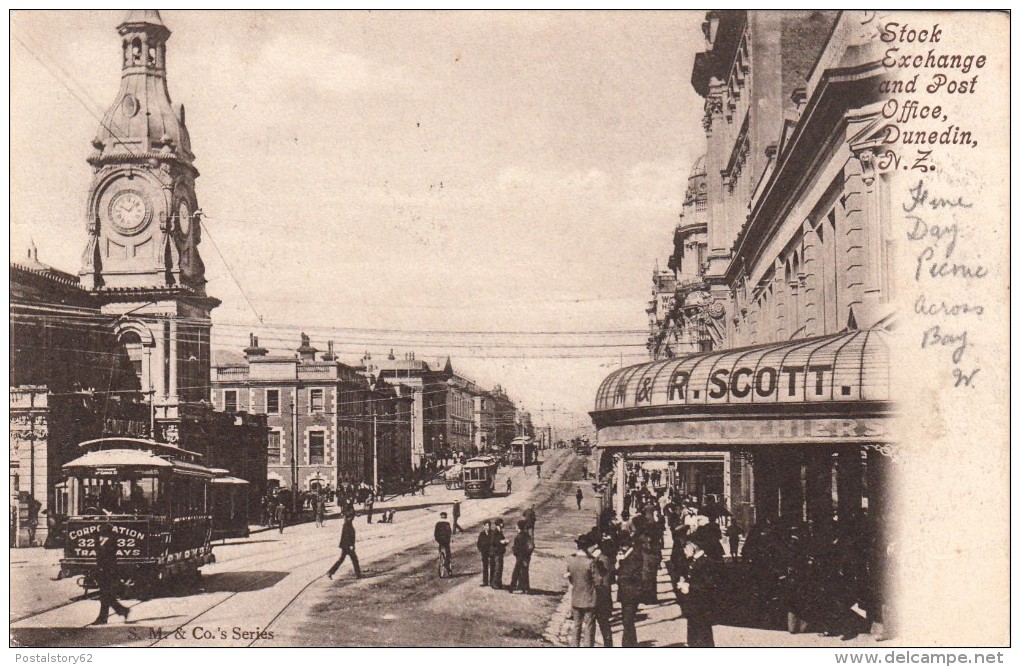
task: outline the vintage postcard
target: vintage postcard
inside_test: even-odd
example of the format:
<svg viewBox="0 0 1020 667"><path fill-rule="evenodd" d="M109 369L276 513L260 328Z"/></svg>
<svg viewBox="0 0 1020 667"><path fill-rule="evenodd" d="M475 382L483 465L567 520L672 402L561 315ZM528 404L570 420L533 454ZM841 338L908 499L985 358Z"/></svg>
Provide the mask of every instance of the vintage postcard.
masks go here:
<svg viewBox="0 0 1020 667"><path fill-rule="evenodd" d="M15 11L10 14L10 645L18 661L86 661L79 649L118 647L803 647L888 662L946 662L945 647L975 649L952 661L1001 662L1009 642L1009 12L777 11L114 11Z"/></svg>

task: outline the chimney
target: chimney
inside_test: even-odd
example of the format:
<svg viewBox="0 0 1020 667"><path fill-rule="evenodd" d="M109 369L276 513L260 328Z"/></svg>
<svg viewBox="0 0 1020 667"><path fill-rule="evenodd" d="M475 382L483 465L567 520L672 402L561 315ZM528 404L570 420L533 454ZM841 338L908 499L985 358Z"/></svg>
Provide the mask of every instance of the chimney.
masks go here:
<svg viewBox="0 0 1020 667"><path fill-rule="evenodd" d="M246 358L247 359L254 357L258 357L265 356L269 351L259 346L258 337L251 333L249 334L250 342L249 346L243 350Z"/></svg>
<svg viewBox="0 0 1020 667"><path fill-rule="evenodd" d="M303 361L315 361L315 355L319 350L310 345L310 339L303 331L301 334L301 344L296 350L299 356L299 359Z"/></svg>

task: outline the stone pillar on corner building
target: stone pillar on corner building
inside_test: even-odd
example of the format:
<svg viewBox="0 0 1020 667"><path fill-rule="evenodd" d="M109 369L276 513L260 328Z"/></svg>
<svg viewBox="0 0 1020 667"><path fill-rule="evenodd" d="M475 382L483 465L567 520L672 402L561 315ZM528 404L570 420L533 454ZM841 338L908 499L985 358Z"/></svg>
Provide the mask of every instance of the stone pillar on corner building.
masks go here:
<svg viewBox="0 0 1020 667"><path fill-rule="evenodd" d="M823 447L810 447L805 452L805 500L808 519L821 523L831 518L833 510L832 495L833 459L831 450Z"/></svg>
<svg viewBox="0 0 1020 667"><path fill-rule="evenodd" d="M855 319L862 314L865 277L866 251L866 213L863 209L863 186L859 172L859 163L855 160L849 160L844 170L843 194L840 199L841 205L836 207L837 220L836 227L837 256L841 259L836 269L842 278L837 281L840 324L846 325L850 311L854 313Z"/></svg>
<svg viewBox="0 0 1020 667"><path fill-rule="evenodd" d="M788 307L788 288L785 277L785 263L778 257L775 262L774 271L772 282L773 286L773 304L772 311L776 320L772 323L775 341L786 341L795 329L789 328Z"/></svg>
<svg viewBox="0 0 1020 667"><path fill-rule="evenodd" d="M803 324L805 337L811 337L822 333L824 324L822 316L821 301L824 297L821 283L823 276L819 255L819 240L810 220L806 220L803 224L803 263L802 272L798 276L801 285L800 294L802 311L804 316Z"/></svg>
<svg viewBox="0 0 1020 667"><path fill-rule="evenodd" d="M841 521L849 519L861 510L864 487L863 482L864 467L862 463L862 453L860 447L856 445L848 445L840 450L837 456L837 492L838 500L837 511Z"/></svg>
<svg viewBox="0 0 1020 667"><path fill-rule="evenodd" d="M863 266L860 271L860 287L861 313L857 321L861 328L867 328L884 315L882 304L890 301L887 251L886 246L889 241L888 234L883 216L884 208L881 203L883 180L878 173L875 148L868 148L854 153L853 159L849 160L846 169L847 216L854 228L860 230L860 262Z"/></svg>

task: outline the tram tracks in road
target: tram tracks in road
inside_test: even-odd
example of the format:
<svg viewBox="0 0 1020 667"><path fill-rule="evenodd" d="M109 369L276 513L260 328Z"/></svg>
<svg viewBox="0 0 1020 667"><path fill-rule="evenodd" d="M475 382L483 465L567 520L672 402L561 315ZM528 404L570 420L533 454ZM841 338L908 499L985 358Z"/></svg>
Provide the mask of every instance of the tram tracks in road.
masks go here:
<svg viewBox="0 0 1020 667"><path fill-rule="evenodd" d="M213 604L200 611L158 639L145 647L154 647L173 637L186 628L192 625L195 621L242 593L257 590L259 586L275 577L275 573L268 573L258 578L242 589L230 593ZM300 592L287 602L284 608L273 617L273 621L303 592L312 584L321 579L324 575L319 575L308 582L301 588ZM291 574L300 568L328 560L332 557L323 555L293 566ZM284 559L282 557L266 561L266 563ZM288 554L287 558L292 557Z"/></svg>
<svg viewBox="0 0 1020 667"><path fill-rule="evenodd" d="M287 576L292 576L304 568L314 565L324 566L336 557L336 549L330 538L328 545L318 546L313 544L326 535L315 531L289 544L281 542L286 552L266 559L264 553L250 554L219 562L229 569L206 576L213 577L243 572L241 568L253 564L261 568L282 561L288 561ZM278 576L280 572L267 572L201 609L167 632L161 632L159 638L145 646L152 647L166 644L168 639L185 639L177 634L239 595L257 590L265 584ZM266 630L278 621L307 590L324 578L325 574L318 574L307 581L284 603L261 629ZM10 624L23 622L75 604L92 596L79 595L57 605L13 619ZM386 534L370 535L362 543L376 542L381 549L372 549L373 553L362 553L363 557L373 558L384 554L386 547L380 542L395 535L387 530ZM549 476L538 481L542 482L559 482L554 478L569 467L570 457L558 458L555 464L549 466ZM412 544L400 545L405 549L415 549L427 544L431 534L423 530L421 536L415 536ZM537 496L533 499L540 502L552 492L548 487L543 494L536 485ZM292 562L295 555L309 555L298 564ZM256 638L246 645L252 646L262 640ZM509 507L506 512L521 508ZM89 623L78 627L87 628Z"/></svg>
<svg viewBox="0 0 1020 667"><path fill-rule="evenodd" d="M417 541L413 544L407 545L403 551L389 554L390 558L410 551L424 551L416 556L423 557L423 562L409 563L388 571L391 579L401 574L430 571L434 566L427 534L423 541ZM569 456L558 457L550 467L548 477L537 481L548 481L558 484L563 482L562 477L568 473L575 459ZM319 575L308 582L298 590L261 630L268 631L307 590L325 575ZM537 484L532 493L530 505L544 508L554 498L555 494L552 488L541 489ZM423 586L404 593L402 599L404 604L427 598L436 592L430 588ZM510 517L523 509L523 504L506 507L500 514L505 517ZM458 555L473 551L473 545L464 545L458 549ZM257 637L245 646L251 648L264 639ZM468 526L475 527L480 520ZM371 557L377 554L362 554ZM561 479L556 479L557 474Z"/></svg>

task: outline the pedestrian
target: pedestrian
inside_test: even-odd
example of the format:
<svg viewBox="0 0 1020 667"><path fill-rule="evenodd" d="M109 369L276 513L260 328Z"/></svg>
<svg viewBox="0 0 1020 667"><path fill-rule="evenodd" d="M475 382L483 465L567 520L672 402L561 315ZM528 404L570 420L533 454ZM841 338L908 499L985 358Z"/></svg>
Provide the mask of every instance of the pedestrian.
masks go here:
<svg viewBox="0 0 1020 667"><path fill-rule="evenodd" d="M737 522L734 519L727 528L730 556L732 561L737 561L739 557L739 552L741 531Z"/></svg>
<svg viewBox="0 0 1020 667"><path fill-rule="evenodd" d="M374 494L369 494L365 500L365 507L367 519L367 523L371 524L372 523L374 508Z"/></svg>
<svg viewBox="0 0 1020 667"><path fill-rule="evenodd" d="M439 551L445 555L447 566L447 571L452 574L452 558L451 549L452 529L450 523L447 519L447 512L441 512L439 521L435 524L434 533L434 538L439 547Z"/></svg>
<svg viewBox="0 0 1020 667"><path fill-rule="evenodd" d="M705 550L704 537L690 540L684 544L685 555L689 561L688 575L678 583L678 589L684 596L682 606L687 622L687 646L692 647L714 647L714 642L712 626L714 619L714 600L718 593L718 576L715 561L707 556Z"/></svg>
<svg viewBox="0 0 1020 667"><path fill-rule="evenodd" d="M93 625L106 625L110 609L127 620L130 610L119 602L117 598L121 584L121 580L117 571L117 542L114 536L112 525L105 523L100 526L96 561L97 567L96 579L99 586L100 596L100 609L99 614Z"/></svg>
<svg viewBox="0 0 1020 667"><path fill-rule="evenodd" d="M571 585L571 599L573 626L570 641L570 647L594 647L594 641L596 596L594 566L592 557L588 550L592 547L594 540L586 534L576 538L577 551L568 563L566 577Z"/></svg>
<svg viewBox="0 0 1020 667"><path fill-rule="evenodd" d="M613 639L611 618L613 610L612 591L612 586L615 575L615 554L612 544L612 537L604 532L594 555L594 578L596 594L595 621L601 633L604 647L613 647Z"/></svg>
<svg viewBox="0 0 1020 667"><path fill-rule="evenodd" d="M354 516L353 512L345 515L339 543L341 554L337 561L333 564L327 573L328 578L331 579L346 558L350 557L355 572L356 578L361 579L362 575L358 558L355 550L356 532L353 524Z"/></svg>
<svg viewBox="0 0 1020 667"><path fill-rule="evenodd" d="M637 611L641 602L644 591L643 564L643 554L640 540L637 535L632 535L626 532L621 532L621 546L618 557L617 568L618 600L621 606L621 620L623 628L623 633L621 645L625 647L637 647L636 622Z"/></svg>
<svg viewBox="0 0 1020 667"><path fill-rule="evenodd" d="M506 481L506 494L509 495L512 493L512 482L511 478L508 477Z"/></svg>
<svg viewBox="0 0 1020 667"><path fill-rule="evenodd" d="M582 488L581 490L580 485L577 489L575 496L577 505L577 509L580 510L582 505L583 495Z"/></svg>
<svg viewBox="0 0 1020 667"><path fill-rule="evenodd" d="M275 511L275 520L279 528L279 533L283 534L286 521L286 514L287 514L285 505L282 502L277 505Z"/></svg>
<svg viewBox="0 0 1020 667"><path fill-rule="evenodd" d="M315 502L315 515L317 527L323 528L325 516L325 498L321 496L318 496Z"/></svg>
<svg viewBox="0 0 1020 667"><path fill-rule="evenodd" d="M524 512L523 517L527 524L527 528L533 539L535 534L535 526L537 522L537 517L533 504Z"/></svg>
<svg viewBox="0 0 1020 667"><path fill-rule="evenodd" d="M460 527L458 521L460 517L461 512L460 501L456 500L453 504L452 509L452 529L454 533L460 532L463 533L464 531L462 527Z"/></svg>
<svg viewBox="0 0 1020 667"><path fill-rule="evenodd" d="M515 557L515 564L508 590L512 593L519 590L526 594L530 594L530 562L534 547L534 543L525 520L519 520L517 524L518 532L514 539L512 552Z"/></svg>
<svg viewBox="0 0 1020 667"><path fill-rule="evenodd" d="M503 519L497 518L494 523L490 544L490 575L489 580L491 588L499 590L503 588L502 579L504 559L505 552L508 541L505 537L503 531Z"/></svg>
<svg viewBox="0 0 1020 667"><path fill-rule="evenodd" d="M537 463L536 466L536 470L537 476L540 480L541 476L541 463Z"/></svg>
<svg viewBox="0 0 1020 667"><path fill-rule="evenodd" d="M491 543L493 536L493 532L491 528L491 520L484 521L482 530L479 534L477 541L477 546L482 562L482 580L481 587L489 586L490 570L490 555Z"/></svg>

